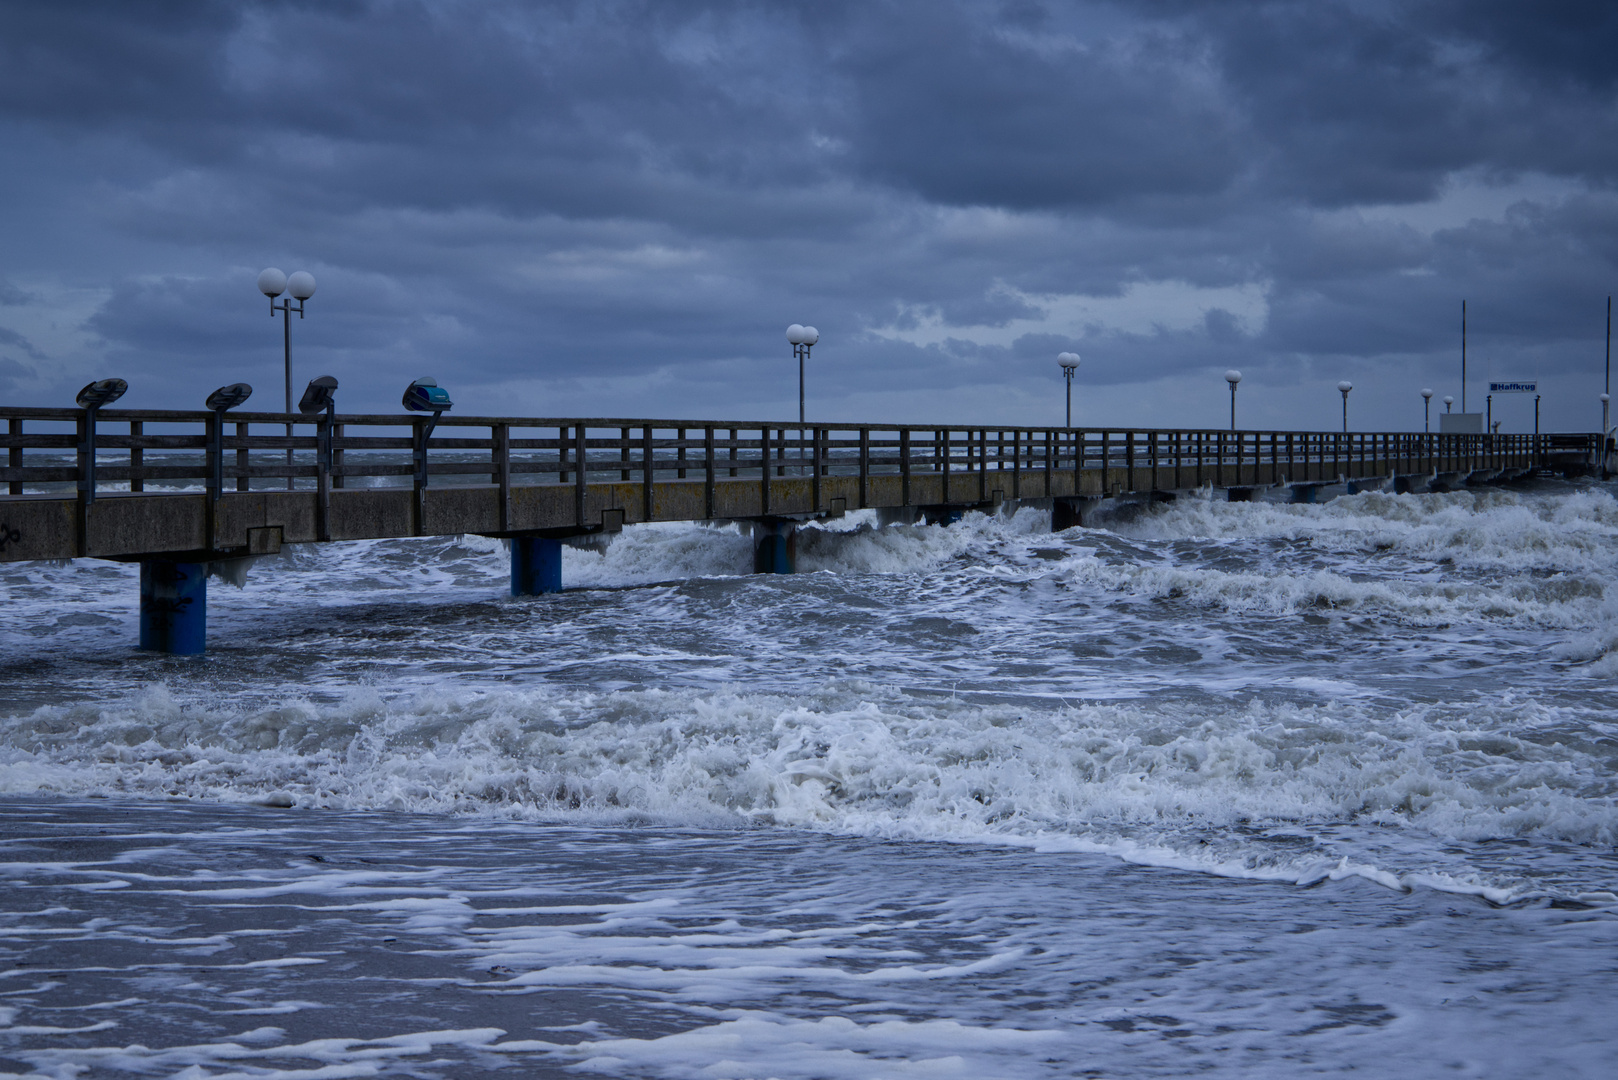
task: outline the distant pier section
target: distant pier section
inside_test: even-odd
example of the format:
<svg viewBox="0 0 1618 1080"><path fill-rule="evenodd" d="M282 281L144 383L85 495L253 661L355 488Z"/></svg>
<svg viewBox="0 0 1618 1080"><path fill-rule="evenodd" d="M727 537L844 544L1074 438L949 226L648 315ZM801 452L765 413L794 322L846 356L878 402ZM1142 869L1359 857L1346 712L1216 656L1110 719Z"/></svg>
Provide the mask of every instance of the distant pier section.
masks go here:
<svg viewBox="0 0 1618 1080"><path fill-rule="evenodd" d="M1311 503L1321 492L1446 490L1549 470L1570 474L1603 471L1608 448L1599 434L1522 435L836 424L832 425L635 419L306 414L98 409L5 408L0 495L0 562L89 557L142 562L142 646L172 652L200 651L202 618L208 562L277 553L283 544L473 533L512 540L511 591L520 595L560 590L561 543L593 543L627 525L655 521L731 521L751 528L759 572L792 572L795 528L806 521L871 507L894 519L948 523L965 512L1032 503L1049 509L1056 530L1080 525L1100 499L1165 500L1206 489L1238 502L1260 497Z"/></svg>

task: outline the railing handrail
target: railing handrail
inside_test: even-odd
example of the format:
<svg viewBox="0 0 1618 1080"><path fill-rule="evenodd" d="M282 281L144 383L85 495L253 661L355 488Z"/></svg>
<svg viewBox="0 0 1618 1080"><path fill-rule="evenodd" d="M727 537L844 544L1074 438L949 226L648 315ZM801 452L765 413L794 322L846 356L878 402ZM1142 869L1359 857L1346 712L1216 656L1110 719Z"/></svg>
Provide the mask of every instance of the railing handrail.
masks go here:
<svg viewBox="0 0 1618 1080"><path fill-rule="evenodd" d="M552 427L690 429L802 430L948 432L1040 432L1227 436L1318 435L1358 438L1370 436L1427 437L1450 436L1490 438L1533 437L1535 433L1491 433L1417 432L1394 429L1341 431L1329 429L1250 429L1073 425L894 423L770 420L709 420L619 417L563 417L474 416L444 413L435 420L438 427ZM210 422L216 414L203 410L103 409L97 411L98 420L108 422ZM86 410L73 407L0 406L0 421L12 418L74 422L87 414ZM235 410L225 414L226 423L273 424L319 424L326 415ZM408 427L429 419L422 413L376 414L334 414L335 424ZM1601 432L1537 432L1539 438L1568 437L1600 439Z"/></svg>

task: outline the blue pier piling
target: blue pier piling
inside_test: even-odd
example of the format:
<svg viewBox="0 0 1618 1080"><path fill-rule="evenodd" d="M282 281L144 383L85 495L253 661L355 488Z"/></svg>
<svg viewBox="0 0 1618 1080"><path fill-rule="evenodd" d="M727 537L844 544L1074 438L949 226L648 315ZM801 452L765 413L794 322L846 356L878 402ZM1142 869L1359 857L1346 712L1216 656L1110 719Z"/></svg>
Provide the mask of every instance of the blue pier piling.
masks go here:
<svg viewBox="0 0 1618 1080"><path fill-rule="evenodd" d="M510 593L514 596L528 596L562 592L562 544L560 540L540 537L514 537L511 541Z"/></svg>
<svg viewBox="0 0 1618 1080"><path fill-rule="evenodd" d="M754 532L755 573L786 574L795 574L796 545L795 524L790 521L767 519L756 524Z"/></svg>
<svg viewBox="0 0 1618 1080"><path fill-rule="evenodd" d="M1291 490L1291 504L1315 504L1318 500L1318 488L1314 485L1294 485Z"/></svg>
<svg viewBox="0 0 1618 1080"><path fill-rule="evenodd" d="M206 563L147 560L141 562L140 593L140 649L176 655L196 655L206 651L207 567Z"/></svg>

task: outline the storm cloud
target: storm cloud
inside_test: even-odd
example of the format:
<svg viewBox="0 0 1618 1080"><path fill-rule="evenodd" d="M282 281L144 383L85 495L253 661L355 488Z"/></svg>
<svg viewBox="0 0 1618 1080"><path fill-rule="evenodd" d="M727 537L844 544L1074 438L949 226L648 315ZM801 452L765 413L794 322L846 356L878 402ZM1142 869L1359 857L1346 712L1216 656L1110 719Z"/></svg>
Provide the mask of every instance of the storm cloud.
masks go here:
<svg viewBox="0 0 1618 1080"><path fill-rule="evenodd" d="M1056 351L1081 352L1077 421L1217 425L1225 416L1224 368L1241 367L1243 425L1327 427L1338 421L1337 379L1354 380L1356 427L1419 426L1421 385L1459 396L1460 300L1468 300L1473 407L1486 377L1539 377L1551 426L1587 429L1599 420L1606 310L1618 242L1618 19L1609 5L1473 3L835 3L508 2L10 3L0 41L0 218L0 395L19 404L65 403L84 380L120 374L135 405L194 405L221 381L280 386L280 335L252 281L263 265L314 271L320 290L293 329L298 378L337 374L345 409L389 408L410 377L436 375L465 412L791 418L797 386L783 327L796 320L821 329L809 379L812 419L1051 423L1061 418ZM1521 430L1529 414L1501 403L1508 430Z"/></svg>

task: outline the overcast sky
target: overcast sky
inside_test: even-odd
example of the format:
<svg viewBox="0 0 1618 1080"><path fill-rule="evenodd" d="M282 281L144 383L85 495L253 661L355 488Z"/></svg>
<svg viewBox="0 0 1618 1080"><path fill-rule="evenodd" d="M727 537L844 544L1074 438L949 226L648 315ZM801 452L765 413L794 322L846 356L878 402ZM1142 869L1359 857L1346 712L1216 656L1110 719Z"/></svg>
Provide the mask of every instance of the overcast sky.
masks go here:
<svg viewBox="0 0 1618 1080"><path fill-rule="evenodd" d="M788 419L796 417L796 368L783 329L796 320L821 330L808 373L810 420L1061 423L1060 350L1080 352L1075 423L1218 426L1229 422L1224 370L1239 367L1241 426L1327 428L1341 424L1338 379L1352 379L1351 424L1364 429L1419 429L1422 385L1459 397L1461 299L1469 306L1469 406L1481 411L1486 378L1539 378L1546 427L1589 430L1599 424L1608 296L1618 285L1618 6L1610 3L1142 2L460 2L161 3L3 0L0 15L0 400L63 405L90 378L124 376L132 407L196 407L220 383L251 381L260 408L281 404L281 329L253 282L263 266L314 272L320 288L293 329L295 380L336 374L344 410L393 410L411 377L435 375L463 413ZM1506 431L1532 428L1532 399L1495 399Z"/></svg>

